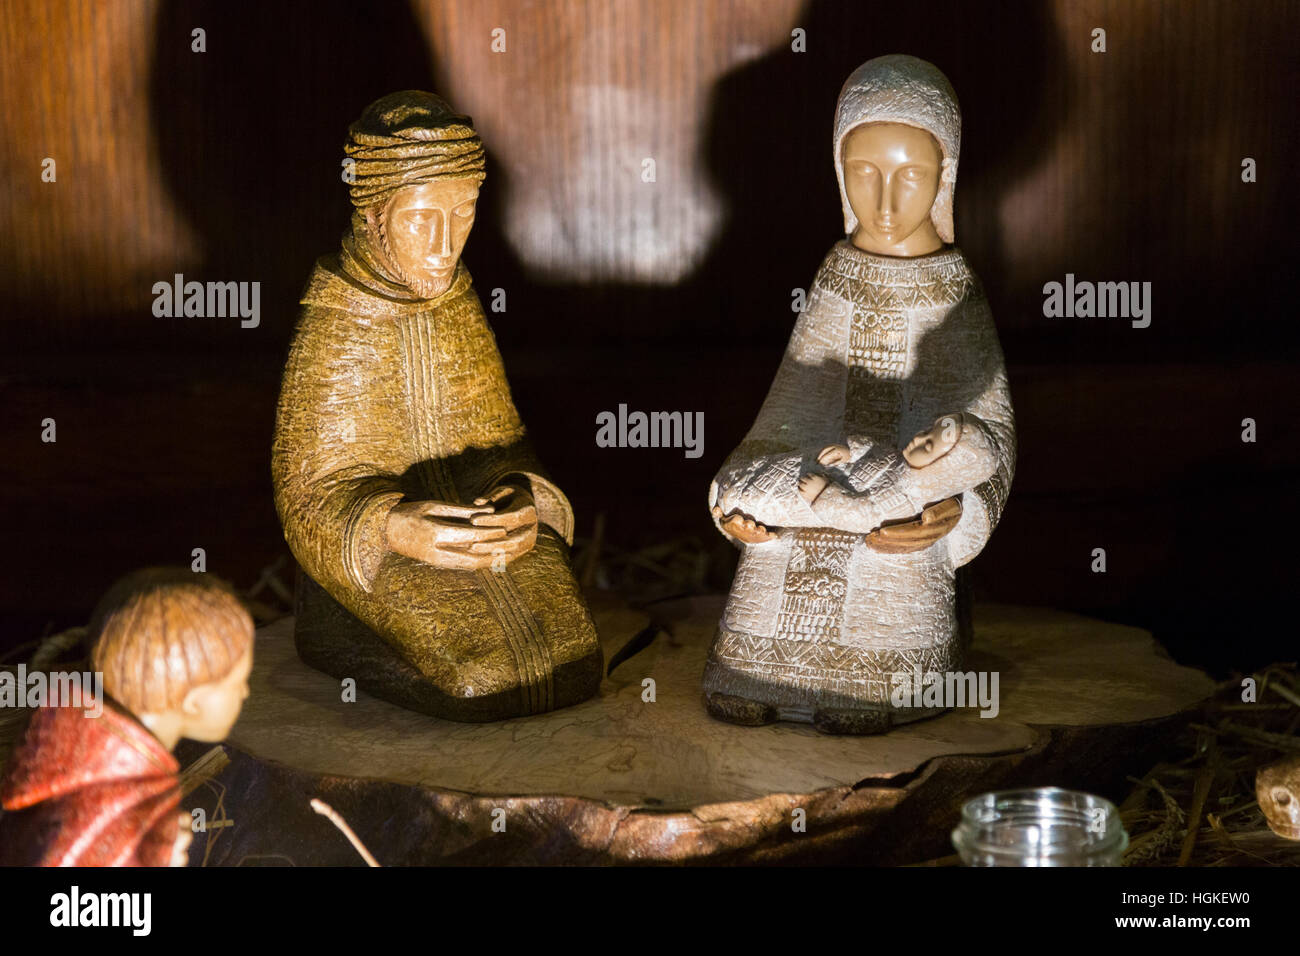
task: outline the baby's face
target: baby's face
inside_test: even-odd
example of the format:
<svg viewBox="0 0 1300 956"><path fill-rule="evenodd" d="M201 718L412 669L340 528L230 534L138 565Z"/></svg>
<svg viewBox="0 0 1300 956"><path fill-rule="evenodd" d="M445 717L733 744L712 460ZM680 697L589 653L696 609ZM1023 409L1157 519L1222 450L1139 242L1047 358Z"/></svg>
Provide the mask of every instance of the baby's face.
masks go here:
<svg viewBox="0 0 1300 956"><path fill-rule="evenodd" d="M958 441L961 431L961 423L955 415L941 416L928 430L919 433L911 440L903 451L903 455L908 464L915 468L925 467L949 452Z"/></svg>

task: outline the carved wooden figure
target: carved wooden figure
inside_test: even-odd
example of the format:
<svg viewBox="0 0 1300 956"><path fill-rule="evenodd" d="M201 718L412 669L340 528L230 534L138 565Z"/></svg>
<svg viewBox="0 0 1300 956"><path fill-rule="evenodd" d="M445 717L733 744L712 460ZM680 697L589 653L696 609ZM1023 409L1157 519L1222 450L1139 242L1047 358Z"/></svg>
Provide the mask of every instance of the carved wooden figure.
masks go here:
<svg viewBox="0 0 1300 956"><path fill-rule="evenodd" d="M847 236L832 248L821 266L756 423L720 470L710 489L710 507L720 529L743 550L731 593L706 665L703 687L710 714L736 723L761 724L780 719L806 721L827 733L870 733L941 712L892 694L906 675L960 671L963 651L955 609L955 571L980 552L999 519L1011 483L1015 454L1014 421L1000 346L981 285L954 241L953 200L960 140L960 118L955 94L937 67L912 57L895 55L869 61L850 76L839 97L832 143Z"/></svg>
<svg viewBox="0 0 1300 956"><path fill-rule="evenodd" d="M0 865L147 866L184 865L191 836L190 815L178 809L181 795L178 764L170 753L181 738L215 742L226 738L247 696L253 651L253 621L235 595L216 578L182 569L159 568L136 572L116 583L100 601L89 626L92 668L103 675L102 711L93 716L86 707L44 706L35 711L0 780Z"/></svg>
<svg viewBox="0 0 1300 956"><path fill-rule="evenodd" d="M302 568L295 639L303 661L402 706L454 720L484 721L545 711L582 701L597 691L603 665L595 629L567 560L574 518L567 499L538 464L513 403L501 359L461 254L473 224L479 187L484 178L484 148L470 120L430 93L406 90L373 102L348 131L353 219L339 253L319 260L305 292L280 395L272 459L276 504L288 543Z"/></svg>
<svg viewBox="0 0 1300 956"><path fill-rule="evenodd" d="M1256 778L1256 797L1269 827L1277 834L1291 840L1300 840L1300 756L1291 756L1257 770Z"/></svg>

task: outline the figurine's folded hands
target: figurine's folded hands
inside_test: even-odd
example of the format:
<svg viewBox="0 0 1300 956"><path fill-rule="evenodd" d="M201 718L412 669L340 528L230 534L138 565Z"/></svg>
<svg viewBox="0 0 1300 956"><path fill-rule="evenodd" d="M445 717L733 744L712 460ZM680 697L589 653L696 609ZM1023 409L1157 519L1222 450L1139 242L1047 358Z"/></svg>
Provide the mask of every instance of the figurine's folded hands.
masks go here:
<svg viewBox="0 0 1300 956"><path fill-rule="evenodd" d="M473 525L499 527L509 531L531 527L535 534L538 521L538 515L533 498L529 491L519 486L506 484L498 486L488 495L475 499L473 505L477 508L491 508L490 512L476 515L470 519Z"/></svg>
<svg viewBox="0 0 1300 956"><path fill-rule="evenodd" d="M439 501L404 502L395 506L389 514L385 530L388 546L392 551L437 567L464 570L487 568L501 561L509 562L529 551L535 543L537 534L537 514L530 494L514 486L500 486L488 495L477 499L469 506Z"/></svg>

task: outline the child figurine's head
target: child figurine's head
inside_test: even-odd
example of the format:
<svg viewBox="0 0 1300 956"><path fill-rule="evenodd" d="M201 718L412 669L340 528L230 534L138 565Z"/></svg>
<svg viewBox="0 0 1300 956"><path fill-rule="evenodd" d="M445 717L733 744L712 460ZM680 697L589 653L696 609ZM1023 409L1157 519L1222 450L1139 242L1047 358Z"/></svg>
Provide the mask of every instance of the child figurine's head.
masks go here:
<svg viewBox="0 0 1300 956"><path fill-rule="evenodd" d="M930 428L915 435L904 449L903 457L912 468L922 468L941 458L949 452L960 439L964 422L962 414L952 414L939 417Z"/></svg>
<svg viewBox="0 0 1300 956"><path fill-rule="evenodd" d="M251 671L254 627L250 616L230 587L211 575L173 568L153 568L134 572L113 585L97 606L89 625L92 667L103 674L105 692L137 716L170 750L181 737L214 742L226 738L248 694L248 677Z"/></svg>

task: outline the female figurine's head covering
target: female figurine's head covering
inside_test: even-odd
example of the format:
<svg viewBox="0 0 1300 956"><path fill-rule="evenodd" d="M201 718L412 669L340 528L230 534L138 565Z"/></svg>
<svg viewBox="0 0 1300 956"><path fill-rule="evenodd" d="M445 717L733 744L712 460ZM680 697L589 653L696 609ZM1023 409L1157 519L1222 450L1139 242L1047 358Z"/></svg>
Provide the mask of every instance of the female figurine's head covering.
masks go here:
<svg viewBox="0 0 1300 956"><path fill-rule="evenodd" d="M345 152L354 162L349 193L353 205L359 209L385 202L401 187L437 179L463 178L481 181L485 178L485 155L482 143L469 117L456 113L442 98L427 92L409 90L390 94L373 102L349 128Z"/></svg>
<svg viewBox="0 0 1300 956"><path fill-rule="evenodd" d="M843 167L843 145L846 137L855 128L866 123L891 122L915 126L928 132L939 142L943 155L940 187L929 215L940 238L947 243L955 241L952 207L960 143L960 113L955 92L942 72L931 63L908 55L895 54L875 58L865 63L852 73L842 88L837 105L833 141L834 161L842 202L846 234L852 235L859 225L845 190Z"/></svg>

